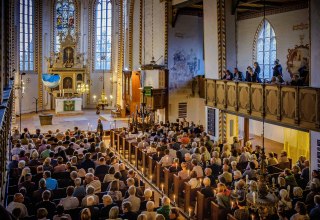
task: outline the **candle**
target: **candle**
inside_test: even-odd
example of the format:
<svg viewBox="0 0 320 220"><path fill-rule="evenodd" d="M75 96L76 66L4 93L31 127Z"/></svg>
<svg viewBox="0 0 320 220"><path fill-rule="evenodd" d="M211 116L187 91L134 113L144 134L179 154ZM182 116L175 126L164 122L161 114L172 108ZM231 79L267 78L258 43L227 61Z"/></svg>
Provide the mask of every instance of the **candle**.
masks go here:
<svg viewBox="0 0 320 220"><path fill-rule="evenodd" d="M150 179L152 182L152 175L150 175Z"/></svg>
<svg viewBox="0 0 320 220"><path fill-rule="evenodd" d="M189 208L189 215L191 218L191 208Z"/></svg>
<svg viewBox="0 0 320 220"><path fill-rule="evenodd" d="M234 204L233 200L231 203L231 208L233 208Z"/></svg>
<svg viewBox="0 0 320 220"><path fill-rule="evenodd" d="M255 204L256 200L256 193L254 191L252 194L253 200L253 204Z"/></svg>
<svg viewBox="0 0 320 220"><path fill-rule="evenodd" d="M254 215L252 213L251 218L253 220L254 220Z"/></svg>
<svg viewBox="0 0 320 220"><path fill-rule="evenodd" d="M272 181L272 185L274 189L275 187L275 178L273 176Z"/></svg>
<svg viewBox="0 0 320 220"><path fill-rule="evenodd" d="M160 152L158 152L158 157L160 157Z"/></svg>
<svg viewBox="0 0 320 220"><path fill-rule="evenodd" d="M144 169L143 167L141 173L142 171L142 176L144 173Z"/></svg>
<svg viewBox="0 0 320 220"><path fill-rule="evenodd" d="M163 193L164 190L164 184L161 184L161 189Z"/></svg>
<svg viewBox="0 0 320 220"><path fill-rule="evenodd" d="M175 167L176 165L176 169L177 171L178 164L176 162Z"/></svg>
<svg viewBox="0 0 320 220"><path fill-rule="evenodd" d="M175 204L175 193L173 196L173 201Z"/></svg>

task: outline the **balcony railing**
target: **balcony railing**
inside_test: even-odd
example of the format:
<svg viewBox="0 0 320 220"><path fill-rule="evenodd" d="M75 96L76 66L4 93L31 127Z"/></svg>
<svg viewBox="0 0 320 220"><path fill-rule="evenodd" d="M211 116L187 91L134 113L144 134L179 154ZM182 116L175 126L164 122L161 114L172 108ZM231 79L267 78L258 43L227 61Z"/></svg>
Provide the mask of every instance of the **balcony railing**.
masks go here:
<svg viewBox="0 0 320 220"><path fill-rule="evenodd" d="M291 86L253 83L206 79L206 90L205 94L207 106L217 108L224 111L251 118L261 120L264 118L267 122L305 130L311 130L320 131L320 88L304 87L297 87Z"/></svg>

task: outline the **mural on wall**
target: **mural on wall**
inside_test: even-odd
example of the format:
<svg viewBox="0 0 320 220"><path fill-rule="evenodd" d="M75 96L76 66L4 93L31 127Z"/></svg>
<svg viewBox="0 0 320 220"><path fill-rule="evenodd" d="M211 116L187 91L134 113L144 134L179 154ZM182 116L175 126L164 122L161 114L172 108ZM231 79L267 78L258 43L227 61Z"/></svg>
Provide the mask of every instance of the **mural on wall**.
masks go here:
<svg viewBox="0 0 320 220"><path fill-rule="evenodd" d="M185 90L190 90L191 93L192 82L192 78L198 75L200 73L198 73L200 69L200 60L197 56L195 52L191 49L188 51L178 49L172 54L174 55L170 58L173 60L173 64L170 68L169 81L170 82L169 89L171 91L178 91L185 92Z"/></svg>
<svg viewBox="0 0 320 220"><path fill-rule="evenodd" d="M307 44L308 45L304 45L296 46L296 47L292 49L288 49L287 62L287 67L288 71L290 74L291 78L295 75L303 79L305 79L306 82L309 77L309 59L310 61L309 52L309 45Z"/></svg>

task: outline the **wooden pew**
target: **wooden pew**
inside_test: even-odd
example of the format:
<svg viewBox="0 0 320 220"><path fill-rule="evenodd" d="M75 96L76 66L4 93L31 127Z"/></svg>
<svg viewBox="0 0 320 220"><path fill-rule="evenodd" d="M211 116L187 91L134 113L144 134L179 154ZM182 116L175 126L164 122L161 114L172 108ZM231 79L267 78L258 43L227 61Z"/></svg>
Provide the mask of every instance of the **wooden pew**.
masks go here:
<svg viewBox="0 0 320 220"><path fill-rule="evenodd" d="M159 189L160 188L161 178L161 167L162 165L158 162L156 162L156 185Z"/></svg>
<svg viewBox="0 0 320 220"><path fill-rule="evenodd" d="M153 165L154 160L153 162L152 156L149 156L148 159L148 174L150 179L151 175L153 178L154 174L152 173L154 173L153 170L154 166ZM152 183L152 179L153 179L152 177L151 181Z"/></svg>
<svg viewBox="0 0 320 220"><path fill-rule="evenodd" d="M163 170L164 174L164 184L165 192L168 196L169 195L172 193L172 188L173 178L174 174L177 174L177 172L170 172L168 168L164 168Z"/></svg>
<svg viewBox="0 0 320 220"><path fill-rule="evenodd" d="M143 175L145 175L146 169L146 156L147 158L146 151L145 153L143 149L139 149L141 150L142 158L142 167L141 172L142 170Z"/></svg>
<svg viewBox="0 0 320 220"><path fill-rule="evenodd" d="M223 209L220 208L219 205L212 201L211 202L211 220L217 220L226 219L227 217L227 210Z"/></svg>
<svg viewBox="0 0 320 220"><path fill-rule="evenodd" d="M192 205L193 207L196 197L198 191L202 189L200 188L191 189L191 185L187 182L184 182L184 209L186 213Z"/></svg>
<svg viewBox="0 0 320 220"><path fill-rule="evenodd" d="M199 191L197 193L197 218L200 219L204 219L205 214L204 213L204 200L205 198L203 194Z"/></svg>

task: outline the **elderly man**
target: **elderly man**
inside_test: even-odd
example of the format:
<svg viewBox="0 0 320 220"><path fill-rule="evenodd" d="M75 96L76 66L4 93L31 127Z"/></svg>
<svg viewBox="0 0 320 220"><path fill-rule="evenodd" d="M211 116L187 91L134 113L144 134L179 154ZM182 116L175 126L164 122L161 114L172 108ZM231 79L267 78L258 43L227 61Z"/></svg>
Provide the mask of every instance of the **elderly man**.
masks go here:
<svg viewBox="0 0 320 220"><path fill-rule="evenodd" d="M205 168L204 173L205 173L205 177L209 178L210 180L211 186L216 186L216 178L213 174L212 176L212 169L210 168Z"/></svg>
<svg viewBox="0 0 320 220"><path fill-rule="evenodd" d="M129 197L125 199L124 199L122 204L124 204L126 202L130 202L132 206L131 209L132 212L138 212L140 208L141 201L140 198L139 198L135 195L136 193L136 187L132 185L132 186L129 187L128 191Z"/></svg>
<svg viewBox="0 0 320 220"><path fill-rule="evenodd" d="M23 204L24 200L24 196L20 193L16 193L14 196L14 198L12 202L8 205L6 209L11 213L12 213L12 212L15 208L19 208L21 211L20 218L24 218L24 217L28 216L28 211L25 205Z"/></svg>
<svg viewBox="0 0 320 220"><path fill-rule="evenodd" d="M92 186L88 186L86 190L86 196L82 199L81 206L84 207L85 207L93 205L98 205L99 203L99 198L98 196L94 194L94 188Z"/></svg>
<svg viewBox="0 0 320 220"><path fill-rule="evenodd" d="M234 189L235 188L237 183L242 177L241 171L237 170L233 172L233 180L231 184L231 189Z"/></svg>
<svg viewBox="0 0 320 220"><path fill-rule="evenodd" d="M158 208L157 211L158 214L162 214L166 219L170 219L169 215L171 207L170 209L170 199L167 197L165 195L162 199L162 207Z"/></svg>
<svg viewBox="0 0 320 220"><path fill-rule="evenodd" d="M94 189L94 193L98 193L101 192L101 183L99 179L95 179L93 174L91 173L87 173L85 176L86 188L89 188L87 187L92 186Z"/></svg>
<svg viewBox="0 0 320 220"><path fill-rule="evenodd" d="M223 178L224 178L226 182L227 183L231 183L232 181L232 175L229 171L229 166L225 164L224 164L222 169L223 171L224 172L220 175L218 176L220 177L218 177L220 181L222 177Z"/></svg>
<svg viewBox="0 0 320 220"><path fill-rule="evenodd" d="M203 180L203 185L205 186L201 189L201 193L206 197L204 198L214 197L214 192L212 187L211 186L211 180L207 177L206 176Z"/></svg>
<svg viewBox="0 0 320 220"><path fill-rule="evenodd" d="M53 216L56 210L56 204L50 201L51 196L51 192L49 190L45 190L42 194L42 201L36 204L36 206L35 207L37 211L40 208L45 208L48 212L48 217L51 219Z"/></svg>
<svg viewBox="0 0 320 220"><path fill-rule="evenodd" d="M109 217L109 212L112 207L117 206L117 204L113 202L113 200L110 195L103 195L102 199L103 203L103 206L100 211L100 217L103 218L108 219Z"/></svg>

